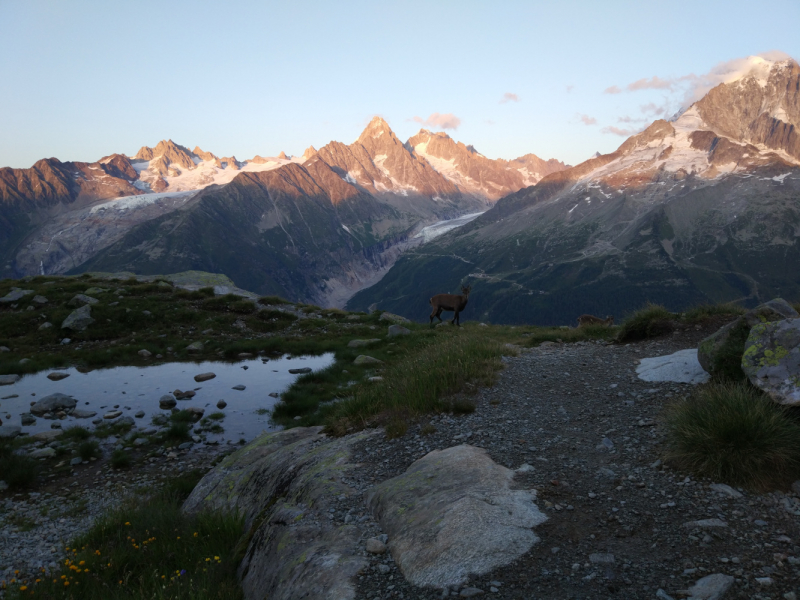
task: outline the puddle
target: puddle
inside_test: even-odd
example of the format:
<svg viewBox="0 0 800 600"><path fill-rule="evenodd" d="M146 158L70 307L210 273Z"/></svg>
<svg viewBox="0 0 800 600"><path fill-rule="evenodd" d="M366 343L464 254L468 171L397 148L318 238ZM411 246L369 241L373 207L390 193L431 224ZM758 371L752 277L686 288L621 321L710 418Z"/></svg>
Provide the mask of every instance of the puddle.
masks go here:
<svg viewBox="0 0 800 600"><path fill-rule="evenodd" d="M285 391L300 375L289 373L289 369L311 368L314 372L328 367L335 360L332 352L320 356L282 357L263 362L260 358L233 363L211 361L195 363L188 362L170 363L145 367L119 367L82 373L73 368L54 371L70 375L59 381L47 380L48 370L25 376L15 384L0 387L0 412L4 425L21 425L21 413L29 412L32 403L56 392L71 396L78 401L76 409L98 412L93 418L75 418L71 416L59 421L37 417L34 425L22 427L22 432L31 434L51 430L51 423L58 422L64 429L78 425L91 429L95 426L92 421L113 410L121 410L123 416L132 417L141 410L145 415L134 420L140 429L150 427L152 415L169 413L159 408L159 398L178 389L182 391L195 390L197 394L189 400L177 400L177 408L199 407L205 409L205 416L218 411L227 415L220 423L226 431L219 435L208 435L209 439L237 441L242 438L249 441L262 432L281 429L270 421L270 413L279 399L268 395ZM215 379L197 383L193 376L208 372L216 373ZM228 405L223 409L217 409L218 400L224 400ZM244 386L245 390L235 390L233 386ZM15 393L19 397L2 399Z"/></svg>

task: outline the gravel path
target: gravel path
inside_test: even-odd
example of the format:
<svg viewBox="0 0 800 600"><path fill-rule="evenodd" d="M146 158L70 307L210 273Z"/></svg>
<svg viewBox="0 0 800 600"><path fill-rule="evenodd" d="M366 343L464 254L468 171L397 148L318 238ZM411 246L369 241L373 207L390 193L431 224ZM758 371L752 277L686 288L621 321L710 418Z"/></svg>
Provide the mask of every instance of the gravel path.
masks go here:
<svg viewBox="0 0 800 600"><path fill-rule="evenodd" d="M413 461L430 451L464 443L485 448L496 462L519 471L516 479L521 486L538 489L540 507L550 519L536 530L542 541L513 564L468 582L468 589L450 590L449 596L466 597L480 590L495 598L576 599L686 597L685 591L703 576L719 572L736 578L725 598L791 599L800 586L800 501L794 492L757 495L693 478L661 466L664 432L658 420L668 402L691 393L691 385L641 382L634 373L640 358L664 355L693 346L709 332L690 329L659 341L623 346L589 343L548 345L509 359L495 386L478 392L476 412L465 416L441 415L430 420L437 432L423 436L421 423L399 439L365 444L357 456L375 476L356 483L362 489L403 472ZM388 555L373 559L371 568L360 578L358 598L440 598L448 594L409 586Z"/></svg>

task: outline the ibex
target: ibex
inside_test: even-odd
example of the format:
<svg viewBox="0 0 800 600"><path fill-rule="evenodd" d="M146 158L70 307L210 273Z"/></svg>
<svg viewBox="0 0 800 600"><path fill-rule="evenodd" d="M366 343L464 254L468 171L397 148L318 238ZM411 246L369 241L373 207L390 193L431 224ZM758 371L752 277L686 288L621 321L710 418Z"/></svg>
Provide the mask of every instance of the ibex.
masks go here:
<svg viewBox="0 0 800 600"><path fill-rule="evenodd" d="M585 325L599 324L604 325L611 326L613 325L614 317L612 316L608 316L604 319L591 315L587 314L583 314L577 319L579 327Z"/></svg>
<svg viewBox="0 0 800 600"><path fill-rule="evenodd" d="M448 294L438 294L432 297L429 301L432 307L432 312L430 316L430 322L431 326L434 317L438 318L442 323L441 315L442 311L454 311L455 313L452 323L460 326L460 322L459 313L463 311L467 304L471 286L461 287L462 295Z"/></svg>

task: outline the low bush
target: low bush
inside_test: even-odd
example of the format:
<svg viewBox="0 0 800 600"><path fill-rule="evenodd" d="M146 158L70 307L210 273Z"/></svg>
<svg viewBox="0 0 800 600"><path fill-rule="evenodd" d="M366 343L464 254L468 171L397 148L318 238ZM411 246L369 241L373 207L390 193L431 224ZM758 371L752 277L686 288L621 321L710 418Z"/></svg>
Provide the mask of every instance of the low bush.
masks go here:
<svg viewBox="0 0 800 600"><path fill-rule="evenodd" d="M83 461L87 461L94 457L96 457L100 454L99 443L94 440L88 440L81 443L78 447L78 454Z"/></svg>
<svg viewBox="0 0 800 600"><path fill-rule="evenodd" d="M0 480L5 481L8 485L10 489L20 489L33 487L36 482L38 475L38 465L36 460L14 453L14 446L10 443L0 443Z"/></svg>
<svg viewBox="0 0 800 600"><path fill-rule="evenodd" d="M272 305L291 304L291 302L283 298L278 296L273 295L271 296L265 296L260 298L259 301L261 304L268 305Z"/></svg>
<svg viewBox="0 0 800 600"><path fill-rule="evenodd" d="M617 340L621 342L627 342L651 338L670 333L674 328L675 315L661 305L647 304L646 307L637 311L624 320L618 331Z"/></svg>
<svg viewBox="0 0 800 600"><path fill-rule="evenodd" d="M116 469L126 468L130 466L132 461L130 456L125 450L120 449L114 451L111 456L110 462L112 467Z"/></svg>
<svg viewBox="0 0 800 600"><path fill-rule="evenodd" d="M797 477L800 466L800 423L791 417L787 409L776 404L760 391L746 383L711 383L699 389L688 399L672 405L667 411L666 420L669 447L668 458L681 467L714 480L759 490L765 490Z"/></svg>

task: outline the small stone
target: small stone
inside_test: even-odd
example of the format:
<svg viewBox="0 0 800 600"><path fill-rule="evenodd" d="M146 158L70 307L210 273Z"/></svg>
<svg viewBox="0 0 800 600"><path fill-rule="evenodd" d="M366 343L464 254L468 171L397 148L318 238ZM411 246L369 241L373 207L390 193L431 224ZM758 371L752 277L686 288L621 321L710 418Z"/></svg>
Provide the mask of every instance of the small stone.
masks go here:
<svg viewBox="0 0 800 600"><path fill-rule="evenodd" d="M138 410L134 415L135 418L139 419L144 417L145 415L145 411L143 410Z"/></svg>
<svg viewBox="0 0 800 600"><path fill-rule="evenodd" d="M267 395L273 398L278 398L279 396L279 394L275 392L272 392Z"/></svg>
<svg viewBox="0 0 800 600"><path fill-rule="evenodd" d="M54 372L47 375L47 378L53 381L59 381L64 379L70 376L70 374L69 373L61 372Z"/></svg>
<svg viewBox="0 0 800 600"><path fill-rule="evenodd" d="M703 520L699 520L687 522L683 524L684 527L693 528L707 528L728 527L728 524L723 521L719 519L705 519Z"/></svg>
<svg viewBox="0 0 800 600"><path fill-rule="evenodd" d="M195 376L194 375L194 380L197 382L202 382L210 380L216 377L215 373L211 372L206 372L208 373L202 373Z"/></svg>
<svg viewBox="0 0 800 600"><path fill-rule="evenodd" d="M190 448L193 446L193 442L183 442L185 443L181 443L178 447L179 450L185 450Z"/></svg>
<svg viewBox="0 0 800 600"><path fill-rule="evenodd" d="M47 458L55 456L56 452L54 448L47 447L45 448L41 448L33 451L28 455L32 458Z"/></svg>
<svg viewBox="0 0 800 600"><path fill-rule="evenodd" d="M53 327L53 324L50 322L46 322L42 324L38 327L39 332L40 331L45 330Z"/></svg>
<svg viewBox="0 0 800 600"><path fill-rule="evenodd" d="M151 352L146 349L140 349L137 354L141 357L145 358L149 358L153 354Z"/></svg>
<svg viewBox="0 0 800 600"><path fill-rule="evenodd" d="M21 422L22 426L28 426L33 425L36 423L36 419L29 413L24 413L22 414L21 415Z"/></svg>
<svg viewBox="0 0 800 600"><path fill-rule="evenodd" d="M608 553L594 553L589 556L590 563L595 564L610 565L615 563L615 555Z"/></svg>
<svg viewBox="0 0 800 600"><path fill-rule="evenodd" d="M142 446L147 444L148 443L148 439L147 438L139 437L140 438L136 438L133 442L133 445L139 447L137 446Z"/></svg>
<svg viewBox="0 0 800 600"><path fill-rule="evenodd" d="M83 331L96 320L91 317L91 306L87 304L75 310L62 322L61 327L63 329L72 329L78 331ZM62 345L64 342L62 339Z"/></svg>
<svg viewBox="0 0 800 600"><path fill-rule="evenodd" d="M459 596L463 598L469 598L484 594L484 591L478 588L468 587L461 590Z"/></svg>
<svg viewBox="0 0 800 600"><path fill-rule="evenodd" d="M231 389L239 391L244 391L246 388L247 387L241 384L239 384L237 385L232 387Z"/></svg>
<svg viewBox="0 0 800 600"><path fill-rule="evenodd" d="M49 300L45 297L40 295L36 295L32 300L32 302L42 305L47 303L48 301Z"/></svg>
<svg viewBox="0 0 800 600"><path fill-rule="evenodd" d="M69 338L63 338L60 343L62 345L67 345L71 343L71 339Z"/></svg>
<svg viewBox="0 0 800 600"><path fill-rule="evenodd" d="M103 415L103 419L110 420L115 419L121 416L122 415L122 411L116 410L118 411L111 411Z"/></svg>
<svg viewBox="0 0 800 600"><path fill-rule="evenodd" d="M190 344L186 347L186 351L192 353L202 352L204 348L204 346L202 342L198 341Z"/></svg>
<svg viewBox="0 0 800 600"><path fill-rule="evenodd" d="M366 541L365 549L368 553L375 554L384 554L386 551L386 547L383 542L376 538L371 538Z"/></svg>
<svg viewBox="0 0 800 600"><path fill-rule="evenodd" d="M731 587L734 582L734 577L720 573L717 573L700 578L688 591L691 596L694 600L720 600Z"/></svg>
<svg viewBox="0 0 800 600"><path fill-rule="evenodd" d="M70 460L70 466L75 466L81 464L83 461L81 457L75 457Z"/></svg>
<svg viewBox="0 0 800 600"><path fill-rule="evenodd" d="M412 332L410 330L400 325L395 324L388 327L388 337L392 337L408 335Z"/></svg>
<svg viewBox="0 0 800 600"><path fill-rule="evenodd" d="M175 397L169 394L162 396L159 400L159 408L166 410L170 409L176 406L177 403Z"/></svg>
<svg viewBox="0 0 800 600"><path fill-rule="evenodd" d="M312 368L304 367L306 368L300 368L290 369L287 371L291 374L304 374L312 372Z"/></svg>
<svg viewBox="0 0 800 600"><path fill-rule="evenodd" d="M253 356L253 354L248 352L241 352L243 353L238 353L237 356L239 359L243 359L252 358Z"/></svg>
<svg viewBox="0 0 800 600"><path fill-rule="evenodd" d="M216 404L217 408L220 409L224 409L227 405L226 401L222 400L219 400Z"/></svg>
<svg viewBox="0 0 800 600"><path fill-rule="evenodd" d="M81 307L85 305L91 305L96 304L100 301L98 299L88 296L84 294L76 294L67 304L68 306L73 307Z"/></svg>
<svg viewBox="0 0 800 600"><path fill-rule="evenodd" d="M773 584L773 580L769 577L758 577L754 579L760 586L765 587L771 586Z"/></svg>

